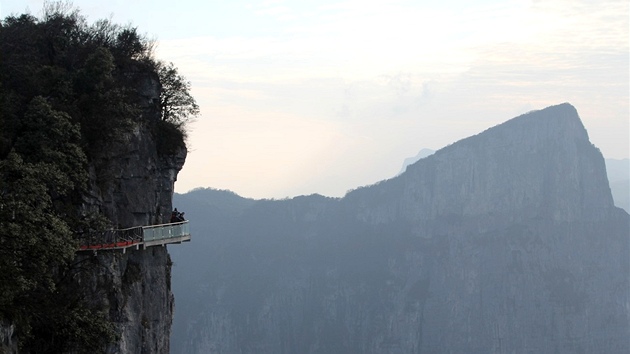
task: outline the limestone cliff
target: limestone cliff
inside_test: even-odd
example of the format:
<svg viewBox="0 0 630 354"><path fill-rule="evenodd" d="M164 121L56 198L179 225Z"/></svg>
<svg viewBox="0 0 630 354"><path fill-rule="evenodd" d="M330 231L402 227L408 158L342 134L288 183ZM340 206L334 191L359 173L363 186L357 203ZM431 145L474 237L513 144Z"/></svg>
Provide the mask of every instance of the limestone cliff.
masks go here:
<svg viewBox="0 0 630 354"><path fill-rule="evenodd" d="M104 215L108 220L111 228L126 228L164 223L169 221L175 180L185 161L187 151L183 141L166 149L160 149L159 116L160 85L157 75L146 71L126 73L136 84L138 114L124 134L103 146L101 151L93 154L88 166L89 174L88 191L82 195L84 199L74 203L80 215ZM129 249L124 253L119 250L77 252L76 257L66 276L73 278L63 283L95 309L104 311L110 322L114 324L118 339L107 347L107 353L168 353L174 301L171 289L171 260L166 247L157 246L142 250ZM2 320L0 324L0 352L18 353L20 340L17 336L15 324Z"/></svg>
<svg viewBox="0 0 630 354"><path fill-rule="evenodd" d="M105 148L99 158L91 163L91 191L84 201L83 208L100 211L105 214L115 228L124 228L165 223L170 219L174 182L185 161L186 153L185 145L178 148L174 155L159 155L155 133L155 125L159 118L156 103L159 98L159 84L156 77L144 74L139 81L139 92L143 100L143 113L134 123L134 129L120 141L114 142ZM119 335L119 340L108 348L108 353L168 353L170 331L173 313L173 296L171 290L171 261L166 247L156 246L145 250L107 251L78 253L76 263L83 263L86 270L77 274L77 291L84 292L93 304L106 310Z"/></svg>
<svg viewBox="0 0 630 354"><path fill-rule="evenodd" d="M311 196L279 201L253 201L210 191L199 191L178 197L177 205L187 209L195 220L206 220L207 224L197 223L195 247L174 249L174 292L182 302L175 317L172 351L176 353L589 353L630 353L629 305L630 301L630 215L613 205L602 155L591 143L575 109L567 103L528 113L449 146L407 168L404 174L372 186L360 188L339 199Z"/></svg>
<svg viewBox="0 0 630 354"><path fill-rule="evenodd" d="M599 150L592 145L575 109L570 104L562 104L515 118L478 135L465 139L445 148L409 167L406 173L399 177L382 183L381 187L361 190L347 196L349 200L363 197L380 198L378 205L368 204L360 212L359 217L369 223L383 223L400 216L407 220L421 223L456 216L467 222L478 224L475 231L483 231L490 226L494 228L539 217L550 218L557 222L570 222L602 219L615 210L607 179L604 161Z"/></svg>

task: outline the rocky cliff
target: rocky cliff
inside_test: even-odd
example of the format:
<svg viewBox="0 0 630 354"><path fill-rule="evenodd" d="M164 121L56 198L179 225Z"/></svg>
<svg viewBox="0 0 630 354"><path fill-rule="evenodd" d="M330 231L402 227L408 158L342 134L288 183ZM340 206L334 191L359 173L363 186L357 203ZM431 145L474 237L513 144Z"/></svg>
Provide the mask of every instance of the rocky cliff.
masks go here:
<svg viewBox="0 0 630 354"><path fill-rule="evenodd" d="M154 130L159 116L157 103L159 99L159 84L156 77L144 74L140 78L138 91L141 98L142 115L134 122L134 128L124 138L105 147L97 160L91 162L91 190L83 202L83 209L103 212L115 228L124 228L165 223L169 221L175 180L184 163L186 155L185 145L177 148L175 154L167 155L159 154ZM115 326L119 339L108 347L107 353L168 353L174 301L171 289L171 260L166 247L157 246L142 250L129 249L124 253L120 251L81 252L77 254L76 264L84 264L83 269L77 276L77 291L81 291L96 306L105 310Z"/></svg>
<svg viewBox="0 0 630 354"><path fill-rule="evenodd" d="M192 232L199 235L194 248L186 245L174 251L174 290L182 305L178 308L173 329L172 352L179 353L549 353L629 353L630 259L630 215L613 205L602 156L591 143L575 109L568 103L529 113L449 146L407 168L405 173L372 186L360 188L339 199L311 196L279 201L252 201L217 191L203 190L176 197L178 205L197 221Z"/></svg>
<svg viewBox="0 0 630 354"><path fill-rule="evenodd" d="M88 241L112 242L103 231L163 223L169 219L174 182L186 156L184 124L200 112L189 92L190 85L173 64L166 64L153 56L154 43L131 24L119 25L108 19L90 21L72 4L52 2L45 4L37 17L30 14L12 14L0 20L0 224L0 352L49 353L163 353L168 351L173 302L170 286L170 258L165 248L151 248L145 251L80 251Z"/></svg>

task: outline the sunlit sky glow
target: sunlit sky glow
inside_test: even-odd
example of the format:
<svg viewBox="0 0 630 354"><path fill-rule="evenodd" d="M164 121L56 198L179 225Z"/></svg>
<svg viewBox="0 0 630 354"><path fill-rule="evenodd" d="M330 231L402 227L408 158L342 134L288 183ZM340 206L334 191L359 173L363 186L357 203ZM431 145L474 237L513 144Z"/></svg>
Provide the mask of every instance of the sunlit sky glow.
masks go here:
<svg viewBox="0 0 630 354"><path fill-rule="evenodd" d="M119 24L130 23L158 41L157 58L173 62L192 83L192 92L200 106L202 115L191 127L188 159L175 187L179 193L198 187L229 189L249 198L279 198L315 193L339 197L348 190L397 175L405 158L413 156L422 148L437 149L526 112L567 101L576 106L594 144L609 158L627 158L629 154L629 1L538 0L429 1L213 1L86 0L73 2L90 21L110 17ZM39 15L43 1L0 0L2 17L29 9L32 14Z"/></svg>

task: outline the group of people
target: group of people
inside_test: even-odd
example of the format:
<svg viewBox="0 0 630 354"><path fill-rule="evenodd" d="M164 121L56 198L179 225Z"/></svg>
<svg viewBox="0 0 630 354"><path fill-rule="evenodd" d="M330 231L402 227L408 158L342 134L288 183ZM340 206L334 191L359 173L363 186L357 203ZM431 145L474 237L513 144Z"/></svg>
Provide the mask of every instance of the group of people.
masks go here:
<svg viewBox="0 0 630 354"><path fill-rule="evenodd" d="M170 222L172 223L185 221L184 214L186 213L182 212L179 212L176 207L172 212Z"/></svg>

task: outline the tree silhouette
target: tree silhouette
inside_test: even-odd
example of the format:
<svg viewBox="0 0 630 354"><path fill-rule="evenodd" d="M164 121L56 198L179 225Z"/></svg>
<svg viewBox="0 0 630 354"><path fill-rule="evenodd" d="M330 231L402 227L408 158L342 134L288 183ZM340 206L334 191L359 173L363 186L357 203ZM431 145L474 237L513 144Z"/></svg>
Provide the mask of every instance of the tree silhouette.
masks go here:
<svg viewBox="0 0 630 354"><path fill-rule="evenodd" d="M190 82L178 73L177 69L171 62L167 64L161 63L158 66L158 73L162 87L161 97L160 95L161 116L162 120L171 123L180 129L193 120L199 113L199 108L195 100L190 94Z"/></svg>

